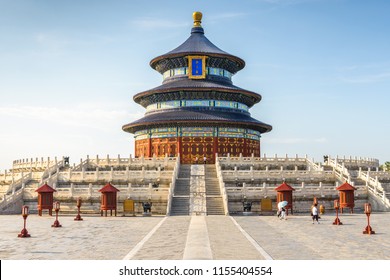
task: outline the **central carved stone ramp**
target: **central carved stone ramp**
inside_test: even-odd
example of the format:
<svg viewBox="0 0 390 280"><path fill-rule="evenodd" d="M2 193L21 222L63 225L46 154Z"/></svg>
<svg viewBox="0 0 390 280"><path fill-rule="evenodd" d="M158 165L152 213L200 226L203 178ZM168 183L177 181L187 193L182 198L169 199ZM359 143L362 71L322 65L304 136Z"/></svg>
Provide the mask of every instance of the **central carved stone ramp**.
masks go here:
<svg viewBox="0 0 390 280"><path fill-rule="evenodd" d="M217 177L216 169L214 165L208 165L197 164L193 165L182 165L175 186L172 202L171 216L188 215L202 216L209 215L225 215L225 211Z"/></svg>

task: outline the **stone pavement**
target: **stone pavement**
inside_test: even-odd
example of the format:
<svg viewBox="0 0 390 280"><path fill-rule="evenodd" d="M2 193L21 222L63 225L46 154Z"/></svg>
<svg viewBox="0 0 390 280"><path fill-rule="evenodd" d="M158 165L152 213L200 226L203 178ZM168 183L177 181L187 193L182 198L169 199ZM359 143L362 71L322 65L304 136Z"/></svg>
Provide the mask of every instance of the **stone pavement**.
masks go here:
<svg viewBox="0 0 390 280"><path fill-rule="evenodd" d="M322 216L319 224L312 224L310 216L289 215L287 220L280 220L273 216L185 216L165 217L161 216L143 217L116 217L82 216L84 221L74 221L74 216L59 216L62 228L51 228L56 217L31 215L27 218L27 228L32 237L23 239L17 237L23 227L22 215L8 215L0 216L0 259L5 260L120 260L124 259L143 260L166 260L199 259L230 260L260 260L264 259L287 260L390 260L390 213L373 213L370 219L371 225L376 234L368 235L362 233L367 224L367 220L365 214L341 214L340 219L343 224L338 226L332 225L335 216L329 213Z"/></svg>

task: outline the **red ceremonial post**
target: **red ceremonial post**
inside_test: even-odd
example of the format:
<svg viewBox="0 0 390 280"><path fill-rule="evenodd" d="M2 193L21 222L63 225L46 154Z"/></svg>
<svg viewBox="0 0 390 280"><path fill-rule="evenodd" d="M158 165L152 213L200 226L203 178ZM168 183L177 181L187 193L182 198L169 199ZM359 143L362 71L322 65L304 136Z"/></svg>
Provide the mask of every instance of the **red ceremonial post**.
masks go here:
<svg viewBox="0 0 390 280"><path fill-rule="evenodd" d="M23 206L22 209L22 214L24 221L24 226L20 234L18 234L18 237L24 238L27 237L31 237L31 236L28 232L26 228L26 220L28 215L29 207L27 206Z"/></svg>
<svg viewBox="0 0 390 280"><path fill-rule="evenodd" d="M77 200L77 203L78 213L74 220L77 221L82 221L83 219L81 217L80 213L80 209L82 202L82 200L80 196Z"/></svg>
<svg viewBox="0 0 390 280"><path fill-rule="evenodd" d="M58 213L60 209L60 202L58 201L57 200L54 204L54 209L56 213L56 219L53 225L51 226L54 227L61 227L63 226L59 223L58 218Z"/></svg>
<svg viewBox="0 0 390 280"><path fill-rule="evenodd" d="M339 200L334 200L334 208L336 211L336 218L334 222L333 221L333 225L342 225L342 223L338 217L338 213L340 206Z"/></svg>
<svg viewBox="0 0 390 280"><path fill-rule="evenodd" d="M371 204L369 203L365 203L364 205L365 213L367 216L367 220L368 224L363 232L363 234L375 234L375 231L373 231L370 225L370 220L369 222L370 215L372 211Z"/></svg>

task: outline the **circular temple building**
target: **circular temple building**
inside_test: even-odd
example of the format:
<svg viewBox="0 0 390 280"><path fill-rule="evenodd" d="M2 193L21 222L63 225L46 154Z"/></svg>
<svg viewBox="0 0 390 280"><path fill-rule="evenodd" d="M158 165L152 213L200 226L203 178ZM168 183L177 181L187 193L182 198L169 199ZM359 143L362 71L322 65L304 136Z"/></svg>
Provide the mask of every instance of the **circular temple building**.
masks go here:
<svg viewBox="0 0 390 280"><path fill-rule="evenodd" d="M249 109L261 100L261 95L235 86L232 82L232 76L245 67L245 62L240 58L223 51L217 47L206 38L201 23L202 16L200 12L193 13L194 22L190 37L180 46L169 52L151 60L150 66L163 75L162 85L135 95L133 100L147 109L144 117L123 126L123 130L135 135L135 157L170 156L180 156L181 163L193 163L197 160L202 163L205 157L208 163L214 163L216 155L247 156L260 157L260 140L261 134L271 131L272 126L259 121L251 117Z"/></svg>

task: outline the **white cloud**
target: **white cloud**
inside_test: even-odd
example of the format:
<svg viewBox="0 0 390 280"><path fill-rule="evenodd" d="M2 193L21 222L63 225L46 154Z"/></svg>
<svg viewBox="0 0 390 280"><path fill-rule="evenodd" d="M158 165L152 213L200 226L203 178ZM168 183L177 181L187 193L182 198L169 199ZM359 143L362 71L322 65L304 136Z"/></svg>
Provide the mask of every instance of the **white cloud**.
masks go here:
<svg viewBox="0 0 390 280"><path fill-rule="evenodd" d="M342 82L351 83L373 83L382 81L389 80L390 76L390 61L379 61L381 62L376 62L365 64L357 64L340 67L336 70L339 72L339 78Z"/></svg>
<svg viewBox="0 0 390 280"><path fill-rule="evenodd" d="M0 117L11 117L16 124L18 120L39 121L49 123L54 123L58 126L87 127L89 128L100 129L105 126L107 126L116 121L124 119L129 122L141 117L143 114L140 112L129 113L127 109L112 109L108 108L103 105L80 105L77 107L68 108L35 106L8 106L0 107Z"/></svg>
<svg viewBox="0 0 390 280"><path fill-rule="evenodd" d="M379 82L381 81L390 79L390 72L384 72L382 73L372 74L364 75L360 75L348 77L342 76L344 77L340 77L340 80L347 83L372 83Z"/></svg>

